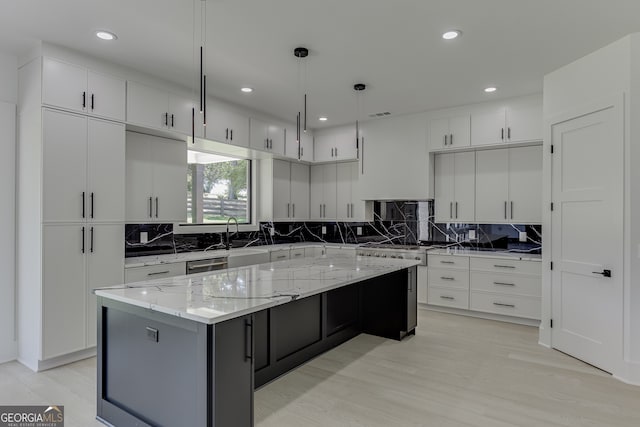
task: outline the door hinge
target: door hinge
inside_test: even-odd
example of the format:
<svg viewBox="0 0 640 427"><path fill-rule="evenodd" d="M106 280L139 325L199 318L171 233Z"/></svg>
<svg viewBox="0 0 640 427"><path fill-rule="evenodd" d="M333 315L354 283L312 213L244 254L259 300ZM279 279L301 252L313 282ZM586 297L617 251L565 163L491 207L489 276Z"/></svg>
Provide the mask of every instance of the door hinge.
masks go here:
<svg viewBox="0 0 640 427"><path fill-rule="evenodd" d="M550 262L550 270L553 270L553 262Z"/></svg>
<svg viewBox="0 0 640 427"><path fill-rule="evenodd" d="M554 152L554 145L550 145L550 151L552 155Z"/></svg>
<svg viewBox="0 0 640 427"><path fill-rule="evenodd" d="M551 202L550 207L551 211L555 210L554 209L554 204L555 203Z"/></svg>
<svg viewBox="0 0 640 427"><path fill-rule="evenodd" d="M553 319L550 319L550 328L553 328Z"/></svg>

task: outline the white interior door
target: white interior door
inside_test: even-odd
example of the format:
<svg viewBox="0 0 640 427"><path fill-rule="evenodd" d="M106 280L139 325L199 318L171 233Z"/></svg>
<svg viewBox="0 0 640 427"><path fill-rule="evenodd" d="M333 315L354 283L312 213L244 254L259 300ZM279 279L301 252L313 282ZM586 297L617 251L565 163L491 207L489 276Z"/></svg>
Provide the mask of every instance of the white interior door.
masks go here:
<svg viewBox="0 0 640 427"><path fill-rule="evenodd" d="M621 105L610 105L605 108L552 125L552 142L554 146L552 161L552 200L554 204L551 235L553 268L552 275L552 312L553 318L552 341L553 347L607 371L615 371L616 363L622 360L623 342L623 164L623 111ZM601 274L610 271L611 278Z"/></svg>

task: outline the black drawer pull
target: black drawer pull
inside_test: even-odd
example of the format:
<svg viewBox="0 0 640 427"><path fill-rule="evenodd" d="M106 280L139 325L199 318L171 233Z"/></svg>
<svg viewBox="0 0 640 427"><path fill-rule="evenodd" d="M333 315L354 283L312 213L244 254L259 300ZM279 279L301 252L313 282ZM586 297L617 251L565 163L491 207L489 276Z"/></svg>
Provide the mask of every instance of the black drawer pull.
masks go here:
<svg viewBox="0 0 640 427"><path fill-rule="evenodd" d="M450 296L440 296L441 299L450 300L455 300L455 298Z"/></svg>
<svg viewBox="0 0 640 427"><path fill-rule="evenodd" d="M168 270L166 271L162 271L158 272L148 273L147 276L152 276L166 274L170 273L170 271Z"/></svg>
<svg viewBox="0 0 640 427"><path fill-rule="evenodd" d="M442 276L440 277L442 280L446 280L453 281L456 279L453 277Z"/></svg>
<svg viewBox="0 0 640 427"><path fill-rule="evenodd" d="M494 267L497 268L508 268L513 269L517 268L515 266L507 265L495 265L494 263Z"/></svg>
<svg viewBox="0 0 640 427"><path fill-rule="evenodd" d="M452 261L440 261L440 263L445 264L456 264Z"/></svg>
<svg viewBox="0 0 640 427"><path fill-rule="evenodd" d="M515 286L515 284L514 283L498 282L494 282L492 283L496 285L507 286Z"/></svg>
<svg viewBox="0 0 640 427"><path fill-rule="evenodd" d="M503 307L515 308L515 305L513 304L508 304L496 302L494 302L493 305Z"/></svg>

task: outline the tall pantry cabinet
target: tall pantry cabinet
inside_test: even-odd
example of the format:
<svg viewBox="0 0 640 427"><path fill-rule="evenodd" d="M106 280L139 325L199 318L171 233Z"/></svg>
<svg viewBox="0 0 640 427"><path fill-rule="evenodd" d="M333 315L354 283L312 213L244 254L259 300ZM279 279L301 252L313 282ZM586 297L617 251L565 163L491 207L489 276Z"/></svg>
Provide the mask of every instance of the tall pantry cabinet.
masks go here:
<svg viewBox="0 0 640 427"><path fill-rule="evenodd" d="M96 72L48 58L38 58L22 66L19 72L18 215L18 308L19 360L34 370L41 370L86 357L95 352L96 336L95 287L123 283L125 198L125 125L115 121L124 117L125 81L108 75L101 79L92 78ZM71 69L79 76L88 76L81 85L58 70ZM90 106L105 105L105 98L99 94L108 94L109 111L100 113ZM68 102L77 99L85 103L86 109Z"/></svg>

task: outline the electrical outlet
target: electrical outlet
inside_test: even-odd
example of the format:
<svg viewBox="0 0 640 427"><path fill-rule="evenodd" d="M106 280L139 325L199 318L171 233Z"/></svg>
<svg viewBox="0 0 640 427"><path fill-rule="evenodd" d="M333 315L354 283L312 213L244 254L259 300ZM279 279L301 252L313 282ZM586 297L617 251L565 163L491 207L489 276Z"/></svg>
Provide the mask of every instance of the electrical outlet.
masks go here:
<svg viewBox="0 0 640 427"><path fill-rule="evenodd" d="M275 229L274 227L270 227L269 230L270 236L274 236L275 234Z"/></svg>
<svg viewBox="0 0 640 427"><path fill-rule="evenodd" d="M362 236L363 232L363 231L362 227L358 227L357 226L356 231L357 236Z"/></svg>
<svg viewBox="0 0 640 427"><path fill-rule="evenodd" d="M323 235L327 233L327 231L326 226L322 226L321 229L321 234L323 234Z"/></svg>
<svg viewBox="0 0 640 427"><path fill-rule="evenodd" d="M449 242L450 241L450 237L447 233L446 238L446 242Z"/></svg>
<svg viewBox="0 0 640 427"><path fill-rule="evenodd" d="M140 232L140 243L144 243L142 244L148 243L148 232Z"/></svg>
<svg viewBox="0 0 640 427"><path fill-rule="evenodd" d="M527 242L527 233L525 232L519 232L519 242Z"/></svg>
<svg viewBox="0 0 640 427"><path fill-rule="evenodd" d="M469 230L468 232L468 236L469 240L475 240L476 238L476 230Z"/></svg>

